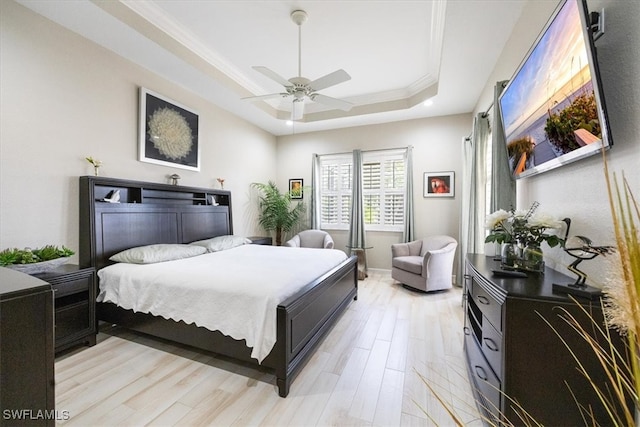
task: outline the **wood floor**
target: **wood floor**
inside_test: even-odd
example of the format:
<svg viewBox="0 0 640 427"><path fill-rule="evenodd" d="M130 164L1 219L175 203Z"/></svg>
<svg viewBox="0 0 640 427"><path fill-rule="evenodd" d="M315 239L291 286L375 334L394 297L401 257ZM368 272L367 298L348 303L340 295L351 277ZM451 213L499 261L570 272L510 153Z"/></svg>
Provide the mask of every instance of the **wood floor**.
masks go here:
<svg viewBox="0 0 640 427"><path fill-rule="evenodd" d="M101 328L96 347L78 349L55 359L56 410L69 412L69 420L57 424L68 426L252 426L393 426L452 425L453 421L422 380L421 375L468 425L482 426L471 393L464 364L461 295L460 288L433 294L422 294L409 291L390 278L389 271L370 271L368 279L359 283L359 295L327 336L295 381L287 398L278 397L273 374L208 353L115 328Z"/></svg>

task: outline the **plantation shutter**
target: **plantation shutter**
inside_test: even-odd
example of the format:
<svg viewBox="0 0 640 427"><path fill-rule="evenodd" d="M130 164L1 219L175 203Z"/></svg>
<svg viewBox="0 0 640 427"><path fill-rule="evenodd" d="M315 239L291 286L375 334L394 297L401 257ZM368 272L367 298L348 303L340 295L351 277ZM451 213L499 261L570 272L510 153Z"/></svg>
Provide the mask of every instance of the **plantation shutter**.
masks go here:
<svg viewBox="0 0 640 427"><path fill-rule="evenodd" d="M406 181L404 154L405 150L384 150L363 152L363 204L366 230L393 231L402 231L404 226L404 204ZM320 156L321 182L321 227L329 229L348 229L351 204L351 187L353 168L351 155L330 155Z"/></svg>

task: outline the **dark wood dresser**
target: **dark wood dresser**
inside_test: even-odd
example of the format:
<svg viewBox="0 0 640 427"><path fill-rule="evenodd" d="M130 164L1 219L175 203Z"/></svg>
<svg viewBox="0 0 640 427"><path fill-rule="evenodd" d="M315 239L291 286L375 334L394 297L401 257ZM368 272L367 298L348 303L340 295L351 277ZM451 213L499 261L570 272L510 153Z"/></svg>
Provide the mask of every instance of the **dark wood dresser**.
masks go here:
<svg viewBox="0 0 640 427"><path fill-rule="evenodd" d="M6 268L0 267L0 410L0 425L5 426L40 425L55 425L55 417L51 417L55 407L54 392L54 347L53 324L53 292L50 284L29 275Z"/></svg>
<svg viewBox="0 0 640 427"><path fill-rule="evenodd" d="M602 325L601 302L582 299L577 303L566 295L553 293L552 283L574 283L574 279L547 268L544 274L531 274L526 278L501 277L492 273L492 269L499 269L500 263L485 255L467 254L465 282L465 350L470 378L479 410L495 422L502 423L506 420L516 425L522 423L516 413L512 400L518 402L538 423L548 426L566 426L585 425L575 400L586 407L591 406L600 425L612 424L589 382L577 371L575 361L559 337L544 319L553 326L585 365L592 380L604 387L607 383L605 374L589 345L559 317L565 309L585 325L593 327L580 305ZM615 342L622 349L621 340Z"/></svg>
<svg viewBox="0 0 640 427"><path fill-rule="evenodd" d="M77 265L65 264L53 270L33 275L51 284L54 291L55 323L55 351L58 352L77 345L85 344L91 346L96 344L97 325L95 308L96 304L96 284L95 271L93 267L81 268Z"/></svg>

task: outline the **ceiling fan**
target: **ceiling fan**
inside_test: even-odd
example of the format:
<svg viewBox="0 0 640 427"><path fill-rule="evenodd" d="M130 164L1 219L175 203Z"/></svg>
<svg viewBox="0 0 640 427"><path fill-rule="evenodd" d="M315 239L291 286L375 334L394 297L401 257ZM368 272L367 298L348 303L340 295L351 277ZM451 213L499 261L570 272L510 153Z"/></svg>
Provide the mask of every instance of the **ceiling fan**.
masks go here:
<svg viewBox="0 0 640 427"><path fill-rule="evenodd" d="M350 75L342 69L338 70L312 81L302 76L301 63L301 26L308 18L307 12L301 10L295 10L290 15L292 20L298 27L298 37L299 41L298 50L298 76L287 80L267 67L261 66L253 66L252 68L269 78L284 86L286 92L275 93L244 98L245 99L258 100L281 97L285 98L292 97L292 109L291 120L300 120L303 116L305 98L333 108L348 111L353 107L353 104L343 100L316 93L323 89L342 83L351 79Z"/></svg>

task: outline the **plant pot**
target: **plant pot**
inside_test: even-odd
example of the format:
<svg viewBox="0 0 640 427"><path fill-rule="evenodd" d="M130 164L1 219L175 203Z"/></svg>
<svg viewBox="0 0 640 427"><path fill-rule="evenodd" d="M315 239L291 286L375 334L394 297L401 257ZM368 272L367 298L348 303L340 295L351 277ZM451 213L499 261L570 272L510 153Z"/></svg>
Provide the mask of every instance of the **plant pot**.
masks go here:
<svg viewBox="0 0 640 427"><path fill-rule="evenodd" d="M66 263L71 257L62 257L54 259L35 263L21 264L14 264L8 265L5 267L15 270L28 274L35 274L45 272L56 268Z"/></svg>

